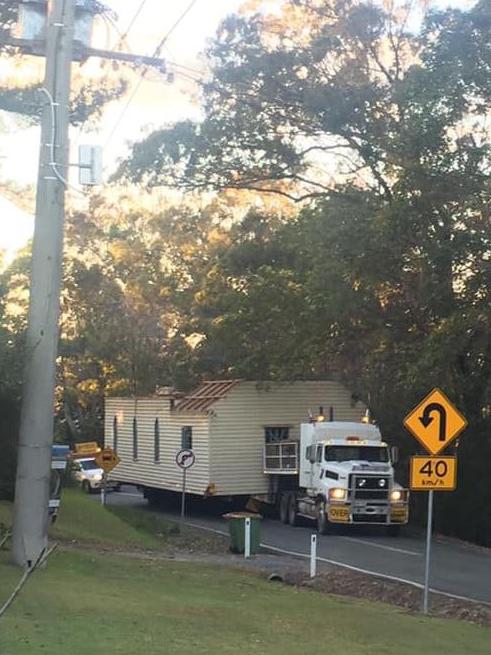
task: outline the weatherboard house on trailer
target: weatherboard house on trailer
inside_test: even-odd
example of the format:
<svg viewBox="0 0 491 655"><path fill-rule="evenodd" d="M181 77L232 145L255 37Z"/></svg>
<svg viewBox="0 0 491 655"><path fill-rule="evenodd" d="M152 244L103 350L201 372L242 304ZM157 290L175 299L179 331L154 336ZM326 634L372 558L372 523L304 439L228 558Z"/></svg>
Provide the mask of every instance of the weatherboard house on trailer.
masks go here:
<svg viewBox="0 0 491 655"><path fill-rule="evenodd" d="M194 466L188 471L187 490L192 494L222 496L256 496L270 493L270 477L265 472L264 445L285 442L300 442L300 425L307 420L309 408L315 413L322 406L331 411L336 421L360 422L366 411L365 405L359 401L340 383L332 381L298 381L290 383L265 383L234 380L228 381L206 382L187 396L165 387L152 398L107 398L105 405L105 446L114 448L121 460L109 477L118 481L136 484L148 489L179 491L182 483L182 475L175 463L176 453L183 448L193 450L196 458Z"/></svg>

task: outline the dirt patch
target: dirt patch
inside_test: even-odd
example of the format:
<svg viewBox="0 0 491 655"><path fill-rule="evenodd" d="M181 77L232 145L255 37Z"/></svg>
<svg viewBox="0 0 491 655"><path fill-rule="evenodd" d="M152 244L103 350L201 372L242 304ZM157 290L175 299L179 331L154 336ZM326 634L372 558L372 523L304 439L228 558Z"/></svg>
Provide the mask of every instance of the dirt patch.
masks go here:
<svg viewBox="0 0 491 655"><path fill-rule="evenodd" d="M297 586L307 588L326 593L378 601L400 607L415 613L420 612L422 599L422 591L408 585L333 567L323 571L313 580L301 573L287 572L284 578L285 582ZM443 596L439 594L430 594L429 602L431 615L435 616L469 621L477 624L491 626L491 607L481 603L464 601Z"/></svg>

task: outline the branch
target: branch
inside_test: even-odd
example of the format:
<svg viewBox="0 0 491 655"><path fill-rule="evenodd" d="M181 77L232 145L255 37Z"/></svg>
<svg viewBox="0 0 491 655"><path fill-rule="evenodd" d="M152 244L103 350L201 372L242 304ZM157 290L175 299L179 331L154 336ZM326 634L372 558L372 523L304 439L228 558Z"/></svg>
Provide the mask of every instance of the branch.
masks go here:
<svg viewBox="0 0 491 655"><path fill-rule="evenodd" d="M392 76L382 62L379 57L377 53L376 48L374 48L373 44L369 44L369 50L371 53L380 70L384 75L389 83L392 84L394 80Z"/></svg>
<svg viewBox="0 0 491 655"><path fill-rule="evenodd" d="M27 582L27 581L34 571L44 565L50 556L58 546L55 543L49 550L43 549L40 554L34 565L26 568L18 584L8 599L0 609L0 619L5 614Z"/></svg>

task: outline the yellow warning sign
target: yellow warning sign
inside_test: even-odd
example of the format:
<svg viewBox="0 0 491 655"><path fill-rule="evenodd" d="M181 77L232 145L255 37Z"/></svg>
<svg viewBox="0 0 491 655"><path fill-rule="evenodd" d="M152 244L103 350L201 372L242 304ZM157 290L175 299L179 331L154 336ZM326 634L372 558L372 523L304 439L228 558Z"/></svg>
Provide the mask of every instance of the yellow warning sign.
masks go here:
<svg viewBox="0 0 491 655"><path fill-rule="evenodd" d="M436 455L443 451L467 426L467 422L465 418L440 389L436 388L405 418L404 425L426 449L431 455Z"/></svg>
<svg viewBox="0 0 491 655"><path fill-rule="evenodd" d="M115 452L110 448L106 448L96 455L95 460L97 465L107 473L108 473L119 464L121 460Z"/></svg>
<svg viewBox="0 0 491 655"><path fill-rule="evenodd" d="M410 475L410 486L411 490L420 491L455 491L457 483L457 461L455 457L438 457L416 456L411 458Z"/></svg>
<svg viewBox="0 0 491 655"><path fill-rule="evenodd" d="M100 451L100 448L97 442L83 442L81 443L77 443L74 445L75 451L75 455L79 457L83 456L92 455Z"/></svg>
<svg viewBox="0 0 491 655"><path fill-rule="evenodd" d="M336 522L348 522L350 517L350 511L348 506L340 506L330 505L328 511L328 515L329 521Z"/></svg>

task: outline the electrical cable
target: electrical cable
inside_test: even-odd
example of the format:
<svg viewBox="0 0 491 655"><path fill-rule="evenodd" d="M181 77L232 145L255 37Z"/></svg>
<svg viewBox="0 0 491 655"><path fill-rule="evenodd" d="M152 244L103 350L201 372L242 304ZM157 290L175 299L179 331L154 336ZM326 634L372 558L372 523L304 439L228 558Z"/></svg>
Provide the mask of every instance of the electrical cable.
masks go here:
<svg viewBox="0 0 491 655"><path fill-rule="evenodd" d="M144 70L139 80L116 121L105 143L105 147L107 147L120 125L127 111L137 94L147 74L147 70ZM192 0L187 7L168 31L161 40L153 52L152 57L156 58L160 56L162 49L171 35L191 10L198 1L199 0Z"/></svg>
<svg viewBox="0 0 491 655"><path fill-rule="evenodd" d="M57 179L67 188L70 188L80 194L85 195L82 191L70 184L63 176L58 169L58 165L56 162L55 150L56 130L56 115L55 108L56 104L49 90L42 86L39 90L46 95L50 104L51 116L51 135L49 147L50 147L50 160L49 165Z"/></svg>
<svg viewBox="0 0 491 655"><path fill-rule="evenodd" d="M148 0L142 0L139 6L123 34L120 35L120 38L116 45L115 49L122 43L125 41L129 33L136 22L146 4Z"/></svg>

